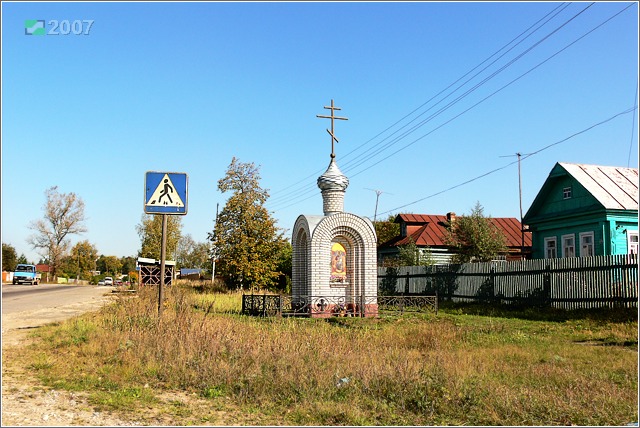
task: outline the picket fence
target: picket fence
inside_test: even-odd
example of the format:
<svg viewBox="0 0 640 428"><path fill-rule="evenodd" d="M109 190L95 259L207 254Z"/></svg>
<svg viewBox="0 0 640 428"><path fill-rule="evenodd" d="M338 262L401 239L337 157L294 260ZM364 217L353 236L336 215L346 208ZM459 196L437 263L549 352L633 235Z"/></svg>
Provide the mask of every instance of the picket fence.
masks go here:
<svg viewBox="0 0 640 428"><path fill-rule="evenodd" d="M439 301L470 302L477 301L554 307L571 310L575 309L605 307L638 307L638 254L555 259L545 259L505 262L472 263L453 265L441 265L388 268L378 268L378 290L380 295L437 295Z"/></svg>

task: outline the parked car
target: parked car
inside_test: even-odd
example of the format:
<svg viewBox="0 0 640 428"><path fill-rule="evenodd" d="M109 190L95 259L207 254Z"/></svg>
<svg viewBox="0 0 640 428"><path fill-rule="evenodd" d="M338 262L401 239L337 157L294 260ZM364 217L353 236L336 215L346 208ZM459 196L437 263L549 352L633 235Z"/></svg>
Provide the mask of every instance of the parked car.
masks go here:
<svg viewBox="0 0 640 428"><path fill-rule="evenodd" d="M113 286L114 285L113 278L111 277L105 277L104 279L105 285L109 286Z"/></svg>
<svg viewBox="0 0 640 428"><path fill-rule="evenodd" d="M103 280L99 280L97 285L99 286L103 286L105 285L105 281Z"/></svg>

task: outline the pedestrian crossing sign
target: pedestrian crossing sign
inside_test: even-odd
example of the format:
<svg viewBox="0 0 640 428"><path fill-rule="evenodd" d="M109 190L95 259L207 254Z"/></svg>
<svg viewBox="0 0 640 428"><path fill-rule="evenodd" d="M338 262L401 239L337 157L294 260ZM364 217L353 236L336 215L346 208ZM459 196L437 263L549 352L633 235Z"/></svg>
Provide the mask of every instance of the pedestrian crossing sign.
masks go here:
<svg viewBox="0 0 640 428"><path fill-rule="evenodd" d="M148 214L161 214L184 215L187 211L187 186L188 178L186 173L164 172L147 171L145 178L145 187L144 212Z"/></svg>

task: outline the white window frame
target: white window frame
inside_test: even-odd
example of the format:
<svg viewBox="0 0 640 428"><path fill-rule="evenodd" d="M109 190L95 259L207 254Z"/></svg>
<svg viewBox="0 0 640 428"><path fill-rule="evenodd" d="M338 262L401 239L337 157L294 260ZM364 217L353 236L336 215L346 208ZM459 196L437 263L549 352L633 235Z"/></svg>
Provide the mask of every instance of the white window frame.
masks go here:
<svg viewBox="0 0 640 428"><path fill-rule="evenodd" d="M562 257L565 258L575 257L576 256L575 247L575 234L569 234L565 235L562 235L561 239L562 245ZM572 245L565 245L565 240L568 240L566 239L570 239L572 243ZM572 254L567 254L569 253L568 249L570 248Z"/></svg>
<svg viewBox="0 0 640 428"><path fill-rule="evenodd" d="M572 195L572 187L570 186L563 188L563 198L564 200L569 199L571 199Z"/></svg>
<svg viewBox="0 0 640 428"><path fill-rule="evenodd" d="M579 234L580 246L580 257L587 257L595 255L595 247L594 232L582 232ZM586 245L584 242L585 238L590 238L590 243ZM587 248L585 251L585 247ZM589 249L590 246L590 251Z"/></svg>
<svg viewBox="0 0 640 428"><path fill-rule="evenodd" d="M557 239L554 235L553 237L548 237L544 238L545 258L549 259L556 258L558 257L557 244ZM552 250L553 252L552 256L550 256L549 251ZM554 244L551 248L550 244L552 243Z"/></svg>
<svg viewBox="0 0 640 428"><path fill-rule="evenodd" d="M637 230L635 231L631 231L627 230L627 249L628 254L638 254L639 245L638 240L638 238L639 234ZM635 237L635 240L631 239Z"/></svg>

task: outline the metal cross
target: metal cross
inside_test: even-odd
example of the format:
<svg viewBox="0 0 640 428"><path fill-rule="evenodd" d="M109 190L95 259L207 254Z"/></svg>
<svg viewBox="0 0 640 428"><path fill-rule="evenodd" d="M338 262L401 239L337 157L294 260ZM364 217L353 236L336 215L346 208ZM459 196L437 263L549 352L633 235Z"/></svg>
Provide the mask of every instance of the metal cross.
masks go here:
<svg viewBox="0 0 640 428"><path fill-rule="evenodd" d="M335 158L334 149L334 141L339 142L338 138L335 136L334 129L334 119L344 120L348 120L348 118L335 116L334 113L335 110L341 110L341 108L334 106L334 101L332 98L331 102L331 106L324 106L325 109L331 109L331 116L316 115L319 118L324 118L331 119L331 130L327 129L327 131L331 137L331 158Z"/></svg>

